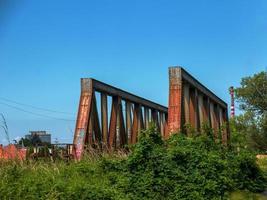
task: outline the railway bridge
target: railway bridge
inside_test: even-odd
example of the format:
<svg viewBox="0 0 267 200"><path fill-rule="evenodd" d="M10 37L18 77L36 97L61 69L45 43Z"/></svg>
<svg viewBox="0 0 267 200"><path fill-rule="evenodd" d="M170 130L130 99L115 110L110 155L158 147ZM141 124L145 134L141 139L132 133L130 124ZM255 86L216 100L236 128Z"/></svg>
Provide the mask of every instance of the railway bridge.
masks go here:
<svg viewBox="0 0 267 200"><path fill-rule="evenodd" d="M185 70L181 67L169 67L169 103L168 108L146 99L94 79L88 78L81 79L81 93L75 132L74 139L74 144L75 158L79 160L84 150L85 146L91 145L103 148L111 149L122 148L127 144L133 144L137 142L140 130L147 128L151 122L155 123L163 138L167 138L172 134L182 132L189 132L186 127L190 126L190 129L201 133L202 124L206 124L213 129L214 138L220 138L222 142L226 145L229 139L228 117L227 104Z"/></svg>

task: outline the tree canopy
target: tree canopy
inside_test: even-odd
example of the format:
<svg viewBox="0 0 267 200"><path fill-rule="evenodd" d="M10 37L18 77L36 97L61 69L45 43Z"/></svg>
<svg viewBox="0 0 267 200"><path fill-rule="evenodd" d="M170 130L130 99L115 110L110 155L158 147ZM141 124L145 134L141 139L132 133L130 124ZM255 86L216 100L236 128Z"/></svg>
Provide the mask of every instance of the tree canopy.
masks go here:
<svg viewBox="0 0 267 200"><path fill-rule="evenodd" d="M240 104L240 108L245 112L238 116L231 122L233 139L240 145L240 141L242 141L243 145L246 145L252 148L261 152L267 152L267 72L261 72L252 76L243 78L240 83L240 87L236 88L235 92L237 100Z"/></svg>
<svg viewBox="0 0 267 200"><path fill-rule="evenodd" d="M248 111L248 110L256 113L257 114L263 114L267 112L267 73L265 72L261 72L251 77L246 77L241 80L241 86L235 90L237 99L239 101L241 109Z"/></svg>

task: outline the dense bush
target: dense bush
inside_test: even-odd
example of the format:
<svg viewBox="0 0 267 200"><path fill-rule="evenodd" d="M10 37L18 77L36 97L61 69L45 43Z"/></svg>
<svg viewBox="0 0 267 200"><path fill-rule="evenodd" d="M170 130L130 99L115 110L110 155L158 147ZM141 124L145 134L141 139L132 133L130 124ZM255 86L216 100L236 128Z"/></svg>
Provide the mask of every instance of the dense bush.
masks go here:
<svg viewBox="0 0 267 200"><path fill-rule="evenodd" d="M73 162L69 163L44 163L40 162L26 163L2 163L0 171L1 180L0 185L0 195L1 199L155 199L224 199L230 191L239 190L247 190L255 192L264 190L265 186L265 180L261 171L256 163L254 155L242 150L236 151L213 142L213 139L206 136L200 136L193 138L187 138L181 134L175 134L168 141L163 141L154 127L149 130L143 131L138 142L132 149L128 157L108 156L103 155L93 159L86 159L78 163Z"/></svg>

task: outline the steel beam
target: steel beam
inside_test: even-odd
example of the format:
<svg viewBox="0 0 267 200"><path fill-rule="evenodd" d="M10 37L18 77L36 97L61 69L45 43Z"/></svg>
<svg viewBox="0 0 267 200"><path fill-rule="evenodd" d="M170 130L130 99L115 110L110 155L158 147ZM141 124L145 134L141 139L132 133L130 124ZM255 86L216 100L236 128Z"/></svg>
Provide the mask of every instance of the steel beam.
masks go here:
<svg viewBox="0 0 267 200"><path fill-rule="evenodd" d="M102 141L105 146L107 144L108 134L108 110L107 99L107 95L105 93L101 93L101 117L102 133Z"/></svg>
<svg viewBox="0 0 267 200"><path fill-rule="evenodd" d="M130 102L126 101L126 130L128 139L128 143L131 144L132 138L131 140L132 136L132 117L131 110L132 104Z"/></svg>
<svg viewBox="0 0 267 200"><path fill-rule="evenodd" d="M117 126L117 122L118 106L118 102L119 100L117 96L113 96L112 99L112 105L110 121L109 130L108 142L109 148L114 147L114 143L116 140Z"/></svg>
<svg viewBox="0 0 267 200"><path fill-rule="evenodd" d="M75 134L73 144L74 142L75 154L75 158L80 161L83 152L85 139L86 138L86 134L88 127L89 120L91 109L93 91L93 87L92 80L85 79L81 79L81 94L77 119L76 124Z"/></svg>
<svg viewBox="0 0 267 200"><path fill-rule="evenodd" d="M93 86L93 87L96 91L105 93L111 96L118 96L123 100L133 102L141 105L147 107L160 111L166 113L168 112L168 108L159 104L155 103L151 101L138 96L125 91L107 84L96 80L95 79L91 79Z"/></svg>
<svg viewBox="0 0 267 200"><path fill-rule="evenodd" d="M181 67L171 67L174 68L179 68L181 71L181 75L184 82L188 82L188 83L196 88L202 93L207 96L212 100L218 104L223 108L227 108L227 104L221 99L210 90L201 83L191 75L184 69Z"/></svg>

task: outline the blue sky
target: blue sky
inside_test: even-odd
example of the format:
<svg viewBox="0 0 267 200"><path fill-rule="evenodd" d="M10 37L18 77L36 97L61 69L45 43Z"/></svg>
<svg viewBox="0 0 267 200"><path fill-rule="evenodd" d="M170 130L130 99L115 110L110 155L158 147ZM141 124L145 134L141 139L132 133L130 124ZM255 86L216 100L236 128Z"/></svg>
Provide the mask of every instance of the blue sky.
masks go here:
<svg viewBox="0 0 267 200"><path fill-rule="evenodd" d="M30 130L47 130L62 142L72 142L74 126L74 121L61 121L37 116L19 111L2 103L7 103L39 114L75 120L77 111L80 92L80 77L92 77L152 100L167 106L168 96L168 66L181 65L224 100L229 102L228 88L232 85L238 86L241 78L256 73L265 69L267 65L267 0L226 0L222 1L206 0L188 0L184 1L158 0L105 0L85 1L47 0L43 1L29 0L1 0L0 8L0 112L5 115L10 131L11 138L25 135ZM72 114L52 113L34 109L4 101L3 98L34 106L67 112ZM0 143L4 142L3 130L0 130Z"/></svg>

